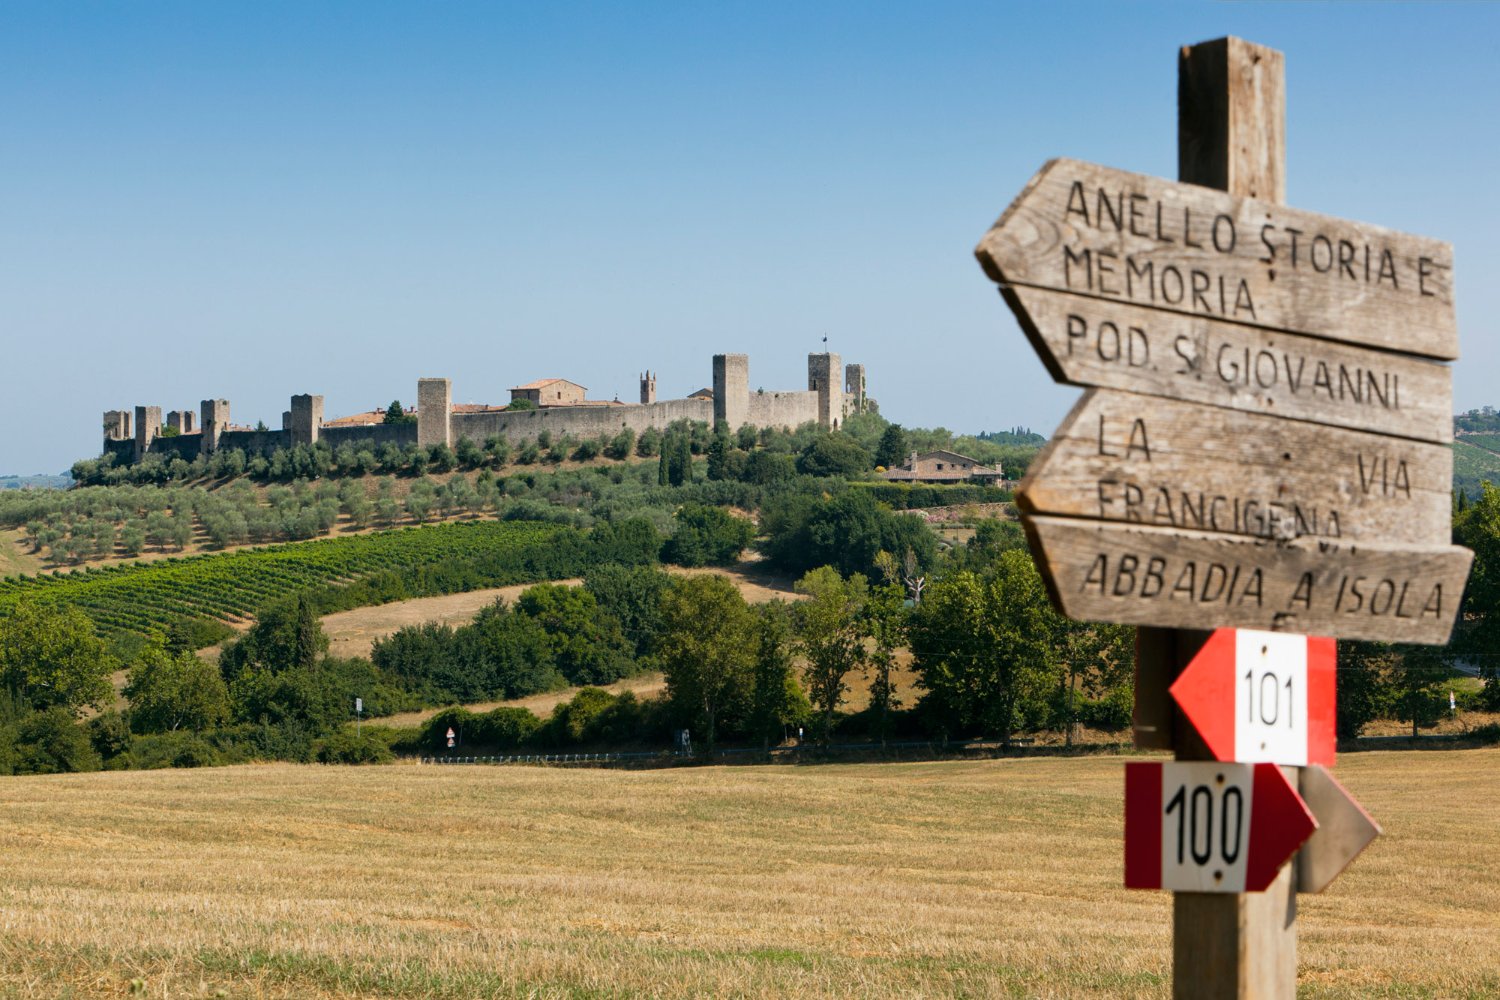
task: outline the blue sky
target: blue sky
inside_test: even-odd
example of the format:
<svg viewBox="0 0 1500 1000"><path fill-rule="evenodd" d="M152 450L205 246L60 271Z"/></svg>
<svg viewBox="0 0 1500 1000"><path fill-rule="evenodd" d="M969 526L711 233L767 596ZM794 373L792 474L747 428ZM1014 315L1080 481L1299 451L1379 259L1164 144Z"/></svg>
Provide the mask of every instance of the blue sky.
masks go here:
<svg viewBox="0 0 1500 1000"><path fill-rule="evenodd" d="M1285 51L1288 65L1288 203L1454 242L1461 359L1454 368L1457 408L1500 403L1500 294L1495 165L1500 162L1500 6L1486 4L886 3L623 4L142 3L4 3L0 11L0 323L6 351L0 374L0 474L59 470L98 449L100 412L139 403L191 408L207 396L230 398L235 421L276 425L291 393L324 393L330 416L414 398L418 376L452 376L457 401L505 401L507 387L545 375L574 378L600 397L633 398L639 369L657 369L662 396L680 396L709 383L712 352L748 351L752 386L795 389L805 382L805 355L821 343L868 366L870 390L892 420L971 431L1025 425L1050 433L1079 391L1052 384L972 256L973 245L1043 161L1059 154L1166 177L1174 176L1176 47L1231 33Z"/></svg>

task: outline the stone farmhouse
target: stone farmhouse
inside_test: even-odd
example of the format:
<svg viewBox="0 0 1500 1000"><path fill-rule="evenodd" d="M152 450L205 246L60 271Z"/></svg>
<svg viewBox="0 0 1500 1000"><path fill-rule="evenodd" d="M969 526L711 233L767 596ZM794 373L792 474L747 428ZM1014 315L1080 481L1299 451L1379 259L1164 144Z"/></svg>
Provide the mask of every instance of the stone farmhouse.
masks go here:
<svg viewBox="0 0 1500 1000"><path fill-rule="evenodd" d="M1004 477L1000 466L986 466L969 457L948 450L939 450L920 454L913 452L903 465L888 470L880 474L887 480L902 482L943 483L975 482L988 484L999 483Z"/></svg>
<svg viewBox="0 0 1500 1000"><path fill-rule="evenodd" d="M589 400L585 386L562 378L541 379L510 388L511 401L528 400L535 408L515 409L499 404L453 404L450 378L418 378L415 423L387 424L382 409L325 420L323 395L294 394L277 430L232 424L228 399L203 400L196 414L192 409L168 411L164 424L162 407L146 405L103 413L104 451L121 463L137 462L149 453L189 459L236 447L250 454L269 454L280 448L324 442L336 447L348 442L360 447L453 444L466 437L478 443L496 435L517 443L534 440L543 432L585 438L616 434L625 427L639 433L650 428L663 429L677 420L724 422L732 432L743 426L793 428L809 421L837 430L847 415L876 407L866 394L864 365L842 365L838 353L809 353L806 390L751 390L747 354L719 354L712 357L712 386L683 399L656 399L656 372L641 373L639 401ZM176 433L163 435L165 425Z"/></svg>

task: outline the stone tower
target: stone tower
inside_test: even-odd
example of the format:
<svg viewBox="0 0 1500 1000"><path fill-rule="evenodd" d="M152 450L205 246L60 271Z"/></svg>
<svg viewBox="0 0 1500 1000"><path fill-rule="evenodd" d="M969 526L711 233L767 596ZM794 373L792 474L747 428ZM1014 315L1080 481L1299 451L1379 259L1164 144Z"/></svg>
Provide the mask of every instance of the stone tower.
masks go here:
<svg viewBox="0 0 1500 1000"><path fill-rule="evenodd" d="M417 387L417 443L424 449L440 443L451 446L451 418L452 403L451 380L446 378L420 378Z"/></svg>
<svg viewBox="0 0 1500 1000"><path fill-rule="evenodd" d="M135 434L134 461L138 462L148 453L153 442L160 433L162 424L162 411L160 406L135 406Z"/></svg>
<svg viewBox="0 0 1500 1000"><path fill-rule="evenodd" d="M228 428L230 417L230 402L224 399L200 401L201 433L200 454L209 455L218 450L221 435Z"/></svg>
<svg viewBox="0 0 1500 1000"><path fill-rule="evenodd" d="M866 409L866 391L865 368L863 364L852 363L845 366L844 390L846 397L846 404L849 413L863 413Z"/></svg>
<svg viewBox="0 0 1500 1000"><path fill-rule="evenodd" d="M818 421L821 426L835 428L842 426L843 404L841 358L836 353L811 353L808 357L808 390L818 393Z"/></svg>
<svg viewBox="0 0 1500 1000"><path fill-rule="evenodd" d="M715 426L722 420L730 431L736 431L748 421L749 399L748 354L719 354L713 356L713 409Z"/></svg>
<svg viewBox="0 0 1500 1000"><path fill-rule="evenodd" d="M318 441L323 420L324 399L322 395L303 394L291 396L289 413L290 421L287 429L290 433L290 440L293 445L311 445Z"/></svg>
<svg viewBox="0 0 1500 1000"><path fill-rule="evenodd" d="M640 404L653 404L656 400L656 374L648 370L640 376Z"/></svg>
<svg viewBox="0 0 1500 1000"><path fill-rule="evenodd" d="M106 441L119 441L132 439L132 416L130 411L126 410L105 411L103 417L104 435Z"/></svg>

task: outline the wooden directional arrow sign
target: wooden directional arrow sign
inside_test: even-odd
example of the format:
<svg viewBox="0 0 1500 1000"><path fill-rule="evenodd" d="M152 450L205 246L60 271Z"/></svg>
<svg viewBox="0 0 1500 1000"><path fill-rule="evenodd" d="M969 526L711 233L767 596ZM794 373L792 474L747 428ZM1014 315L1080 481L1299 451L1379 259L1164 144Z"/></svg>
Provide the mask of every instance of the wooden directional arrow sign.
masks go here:
<svg viewBox="0 0 1500 1000"><path fill-rule="evenodd" d="M1457 332L1451 289L1452 252L1449 244L1203 188L1065 159L1048 161L982 241L975 252L989 276L1003 285L1043 288L1178 313L1307 334L1357 344L1446 359L1457 357Z"/></svg>
<svg viewBox="0 0 1500 1000"><path fill-rule="evenodd" d="M1298 855L1298 892L1321 892L1346 868L1359 853L1381 833L1379 826L1324 767L1314 766L1303 769L1300 776L1300 795L1318 823L1318 828L1304 845Z"/></svg>
<svg viewBox="0 0 1500 1000"><path fill-rule="evenodd" d="M1419 544L1446 537L1451 517L1452 453L1444 446L1096 388L1085 394L1032 465L1015 499L1021 510L1280 539L1308 536L1342 542L1373 541Z"/></svg>
<svg viewBox="0 0 1500 1000"><path fill-rule="evenodd" d="M1441 644L1448 640L1474 555L1456 546L1422 547L1365 544L1347 545L1309 537L1278 543L1242 536L1036 515L1023 520L1041 574L1057 607L1074 619L1179 628L1237 627L1373 640Z"/></svg>
<svg viewBox="0 0 1500 1000"><path fill-rule="evenodd" d="M1451 370L1438 362L1277 331L1028 286L1011 285L1001 291L1055 380L1077 385L1106 387L1233 409L1446 444L1452 440Z"/></svg>
<svg viewBox="0 0 1500 1000"><path fill-rule="evenodd" d="M1473 555L1450 544L1451 380L1443 360L1457 357L1450 247L1443 242L1061 158L1044 165L975 250L1055 378L1093 387L1035 462L1016 499L1053 602L1072 618L1174 628L1236 627L1387 641L1445 643L1451 631Z"/></svg>
<svg viewBox="0 0 1500 1000"><path fill-rule="evenodd" d="M1172 696L1216 760L1289 765L1333 764L1335 745L1335 696L1336 644L1334 639L1245 629L1217 629L1170 687Z"/></svg>
<svg viewBox="0 0 1500 1000"><path fill-rule="evenodd" d="M1229 764L1214 762L1139 762L1126 764L1125 885L1129 888L1228 893L1265 891L1283 865L1318 825L1278 767L1270 764Z"/></svg>

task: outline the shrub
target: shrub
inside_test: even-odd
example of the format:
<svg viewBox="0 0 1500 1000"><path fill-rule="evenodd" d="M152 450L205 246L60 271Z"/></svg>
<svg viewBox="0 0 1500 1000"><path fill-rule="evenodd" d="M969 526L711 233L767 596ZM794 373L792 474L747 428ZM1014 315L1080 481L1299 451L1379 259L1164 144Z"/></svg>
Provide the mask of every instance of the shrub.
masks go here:
<svg viewBox="0 0 1500 1000"><path fill-rule="evenodd" d="M737 561L742 551L753 540L754 528L747 520L735 516L720 508L697 504L685 504L675 513L676 531L663 547L663 556L667 561L685 566L730 565Z"/></svg>
<svg viewBox="0 0 1500 1000"><path fill-rule="evenodd" d="M227 762L217 749L201 735L185 732L171 732L138 738L133 744L130 757L134 767L140 769L189 768L216 766Z"/></svg>
<svg viewBox="0 0 1500 1000"><path fill-rule="evenodd" d="M803 474L821 477L836 476L850 478L862 476L872 468L871 455L851 438L841 434L834 433L820 435L803 448L796 461L797 470Z"/></svg>
<svg viewBox="0 0 1500 1000"><path fill-rule="evenodd" d="M529 710L503 706L479 715L458 706L438 712L422 726L415 748L421 752L440 754L486 750L510 751L520 748L535 734L543 723ZM447 731L451 728L455 733L455 747L451 752L447 745Z"/></svg>
<svg viewBox="0 0 1500 1000"><path fill-rule="evenodd" d="M316 743L316 759L321 764L378 764L390 762L395 758L391 748L382 741L371 735L358 735L345 728Z"/></svg>
<svg viewBox="0 0 1500 1000"><path fill-rule="evenodd" d="M102 767L100 755L95 751L84 728L76 722L69 711L61 707L54 707L43 711L35 712L22 719L16 729L14 770L18 774L47 774L96 771Z"/></svg>

